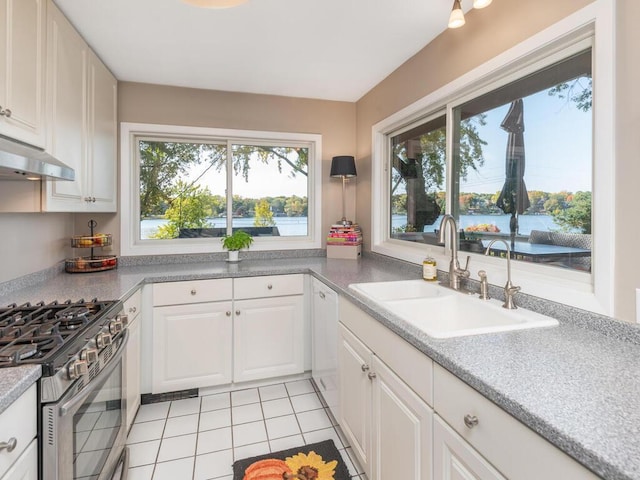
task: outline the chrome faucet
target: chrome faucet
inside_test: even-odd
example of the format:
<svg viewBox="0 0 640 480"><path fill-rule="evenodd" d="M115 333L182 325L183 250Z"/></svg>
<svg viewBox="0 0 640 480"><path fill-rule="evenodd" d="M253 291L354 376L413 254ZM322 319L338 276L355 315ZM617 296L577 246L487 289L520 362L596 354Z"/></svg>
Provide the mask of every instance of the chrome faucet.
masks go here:
<svg viewBox="0 0 640 480"><path fill-rule="evenodd" d="M509 243L502 239L492 239L488 245L485 252L485 256L489 254L491 246L498 241L505 243L507 254L506 258L507 262L507 282L504 287L505 299L505 303L503 304L503 308L512 309L517 309L513 298L515 294L521 290L521 287L517 286L513 286L511 279L510 250Z"/></svg>
<svg viewBox="0 0 640 480"><path fill-rule="evenodd" d="M458 230L455 218L449 214L445 214L441 222L438 238L437 242L441 244L445 243L447 227L448 225L451 232L451 258L449 266L449 287L455 290L460 290L460 280L463 278L468 278L470 274L468 267L470 256L468 256L464 270L460 268L460 264L458 258L458 245L457 240Z"/></svg>

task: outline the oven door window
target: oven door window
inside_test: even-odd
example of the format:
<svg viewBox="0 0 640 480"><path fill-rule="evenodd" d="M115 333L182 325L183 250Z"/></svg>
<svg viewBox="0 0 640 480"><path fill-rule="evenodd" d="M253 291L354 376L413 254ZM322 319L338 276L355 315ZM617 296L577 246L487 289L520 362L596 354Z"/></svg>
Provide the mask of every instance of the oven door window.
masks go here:
<svg viewBox="0 0 640 480"><path fill-rule="evenodd" d="M123 422L122 377L122 368L116 368L106 379L95 387L95 391L89 395L73 417L73 427L74 479L90 479L97 478L102 471L108 457L118 438Z"/></svg>

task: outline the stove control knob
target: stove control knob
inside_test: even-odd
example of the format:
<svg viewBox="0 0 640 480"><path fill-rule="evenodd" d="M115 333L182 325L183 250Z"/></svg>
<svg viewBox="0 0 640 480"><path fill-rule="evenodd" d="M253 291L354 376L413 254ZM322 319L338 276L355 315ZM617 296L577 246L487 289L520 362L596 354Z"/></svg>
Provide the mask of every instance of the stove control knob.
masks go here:
<svg viewBox="0 0 640 480"><path fill-rule="evenodd" d="M121 321L123 329L127 327L129 323L128 315L124 314L122 314L117 317L117 319L119 319Z"/></svg>
<svg viewBox="0 0 640 480"><path fill-rule="evenodd" d="M100 334L99 332L95 338L95 340L97 348L103 348L112 343L111 340L112 340L111 335L107 333L101 332Z"/></svg>
<svg viewBox="0 0 640 480"><path fill-rule="evenodd" d="M80 353L80 359L84 361L89 365L97 361L98 359L98 352L96 349L90 348L84 348Z"/></svg>
<svg viewBox="0 0 640 480"><path fill-rule="evenodd" d="M67 370L69 380L74 380L88 373L88 369L87 362L80 360L76 360L69 364Z"/></svg>
<svg viewBox="0 0 640 480"><path fill-rule="evenodd" d="M109 321L109 332L114 336L122 331L123 327L121 320L117 319Z"/></svg>

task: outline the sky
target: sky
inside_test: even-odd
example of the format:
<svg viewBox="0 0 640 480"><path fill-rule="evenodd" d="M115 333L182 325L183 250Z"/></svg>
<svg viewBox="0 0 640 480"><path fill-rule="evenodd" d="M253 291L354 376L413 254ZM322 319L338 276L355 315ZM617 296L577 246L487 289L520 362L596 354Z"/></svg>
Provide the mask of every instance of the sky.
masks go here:
<svg viewBox="0 0 640 480"><path fill-rule="evenodd" d="M579 111L574 103L549 95L545 91L523 98L524 121L525 125L524 140L526 167L524 179L528 190L539 190L548 192L571 191L591 191L592 179L592 150L591 131L592 113ZM485 163L479 173L471 172L465 181L461 181L461 192L494 193L502 189L505 172L505 157L508 133L499 127L508 111L509 104L487 112L487 125L478 127L481 138L489 143L483 148Z"/></svg>

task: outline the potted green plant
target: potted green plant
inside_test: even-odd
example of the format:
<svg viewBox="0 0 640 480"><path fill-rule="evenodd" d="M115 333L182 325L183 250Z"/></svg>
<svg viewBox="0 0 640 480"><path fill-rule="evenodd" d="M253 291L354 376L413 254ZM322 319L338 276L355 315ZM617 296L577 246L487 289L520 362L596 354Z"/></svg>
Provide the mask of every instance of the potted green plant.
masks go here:
<svg viewBox="0 0 640 480"><path fill-rule="evenodd" d="M253 237L248 233L241 230L237 230L230 235L226 235L221 238L223 248L228 250L228 261L233 262L239 261L238 254L241 249L250 247L253 242Z"/></svg>

